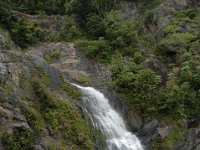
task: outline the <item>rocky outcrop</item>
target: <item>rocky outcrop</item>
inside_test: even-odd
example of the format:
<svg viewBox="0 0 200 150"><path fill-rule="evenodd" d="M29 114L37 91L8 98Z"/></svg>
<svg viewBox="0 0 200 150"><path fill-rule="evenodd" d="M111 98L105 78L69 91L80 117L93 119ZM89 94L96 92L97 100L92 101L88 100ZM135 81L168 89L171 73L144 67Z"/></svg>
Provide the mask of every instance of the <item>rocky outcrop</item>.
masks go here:
<svg viewBox="0 0 200 150"><path fill-rule="evenodd" d="M186 133L186 137L185 142L179 143L176 144L173 149L176 150L180 150L178 149L185 150L199 150L200 148L200 128L191 128L193 129L188 129Z"/></svg>
<svg viewBox="0 0 200 150"><path fill-rule="evenodd" d="M155 7L154 14L154 20L156 21L152 21L157 23L158 28L162 28L167 24L168 24L172 16L177 12L183 9L187 6L188 6L188 1L186 0L167 0L162 3L156 8Z"/></svg>
<svg viewBox="0 0 200 150"><path fill-rule="evenodd" d="M136 2L130 1L122 1L120 5L122 11L125 19L132 20L134 20L139 17L139 10L136 4L134 3Z"/></svg>
<svg viewBox="0 0 200 150"><path fill-rule="evenodd" d="M67 94L62 94L62 90L61 85L65 81L61 81L61 73L67 80L73 80L74 78L82 75L83 71L77 69L78 59L76 55L75 49L71 43L62 42L64 43L45 43L40 46L29 49L26 53L21 51L13 50L0 50L0 117L0 139L4 140L0 144L0 149L4 150L3 149L5 143L5 139L9 136L15 138L16 134L30 134L31 138L35 138L35 142L33 146L37 149L44 150L53 147L60 149L66 148L66 141L64 146L62 145L64 140L61 140L63 137L54 138L48 129L48 123L46 128L42 126L40 130L41 130L41 137L34 137L35 128L33 128L33 122L36 121L40 122L41 113L31 107L34 103L38 103L33 99L36 99L33 94L31 89L30 84L32 77L39 78L42 83L47 84L47 86L52 92L52 93L56 91L59 96L64 99L73 106L77 113L81 113L81 111L76 105L76 100L70 102ZM51 53L52 49L57 49L61 55L55 62L49 64L44 55Z"/></svg>

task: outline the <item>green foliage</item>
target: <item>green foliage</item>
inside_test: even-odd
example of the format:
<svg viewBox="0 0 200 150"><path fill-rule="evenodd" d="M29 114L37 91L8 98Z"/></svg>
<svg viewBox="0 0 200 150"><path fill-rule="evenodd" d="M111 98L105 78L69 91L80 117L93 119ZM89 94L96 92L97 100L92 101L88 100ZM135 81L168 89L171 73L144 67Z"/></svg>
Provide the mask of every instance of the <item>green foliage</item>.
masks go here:
<svg viewBox="0 0 200 150"><path fill-rule="evenodd" d="M124 96L128 101L131 104L139 111L144 114L153 113L157 112L158 99L157 97L158 89L158 85L160 82L160 77L153 72L152 70L148 69L143 69L141 68L141 64L137 64L134 62L130 60L128 61L124 61L122 57L123 56L117 56L113 58L112 67L112 73L113 73L112 77L116 90Z"/></svg>
<svg viewBox="0 0 200 150"><path fill-rule="evenodd" d="M137 32L135 31L136 25L131 22L125 21L122 16L121 12L117 11L111 11L105 15L103 19L99 16L95 15L90 16L87 23L86 24L88 36L90 36L90 40L82 40L78 42L78 45L82 47L85 52L87 57L92 58L96 58L102 62L110 62L110 58L118 51L122 52L123 56L128 56L133 55L134 51L136 48L138 41Z"/></svg>
<svg viewBox="0 0 200 150"><path fill-rule="evenodd" d="M83 74L79 76L74 78L75 81L81 84L87 84L87 85L91 83L91 82L90 78L88 74Z"/></svg>
<svg viewBox="0 0 200 150"><path fill-rule="evenodd" d="M197 37L192 34L187 32L183 33L175 33L170 35L165 38L160 42L158 50L159 49L161 51L169 51L181 53L186 52L188 45L189 44Z"/></svg>
<svg viewBox="0 0 200 150"><path fill-rule="evenodd" d="M55 14L59 14L62 15L66 13L66 4L70 1L66 0L42 0L34 1L18 0L10 0L13 6L13 9L16 10L32 14L36 14L37 12L42 11L46 12L46 14L51 15Z"/></svg>
<svg viewBox="0 0 200 150"><path fill-rule="evenodd" d="M78 22L82 25L85 26L85 22L89 21L88 20L88 16L94 15L94 14L98 16L102 16L102 17L108 12L116 8L116 4L117 5L119 1L117 0L77 0L75 1L71 1L70 6L68 9L68 12L74 14L76 14Z"/></svg>
<svg viewBox="0 0 200 150"><path fill-rule="evenodd" d="M82 40L77 42L77 45L82 46L83 49L85 53L88 58L99 58L97 59L103 62L107 62L110 57L112 53L112 48L109 44L108 41L104 40L103 38L99 38L101 39L91 41L87 40Z"/></svg>
<svg viewBox="0 0 200 150"><path fill-rule="evenodd" d="M47 86L50 82L50 78L49 74L45 73L41 73L40 76L42 83L46 84Z"/></svg>
<svg viewBox="0 0 200 150"><path fill-rule="evenodd" d="M62 137L67 140L66 141L68 145L74 146L81 149L92 149L91 132L85 118L81 118L81 116L68 104L69 103L57 95L53 94L49 94L51 93L42 85L40 81L34 78L32 80L33 90L36 97L36 102L37 109L42 115L44 119L47 124L47 127L51 134L55 137Z"/></svg>
<svg viewBox="0 0 200 150"><path fill-rule="evenodd" d="M80 91L73 86L67 82L66 82L63 74L60 75L60 76L62 83L60 86L61 86L61 87L65 92L68 97L72 99L80 100L81 99L81 95Z"/></svg>
<svg viewBox="0 0 200 150"><path fill-rule="evenodd" d="M4 135L2 139L2 143L5 149L8 150L20 150L18 149L23 150L32 149L33 147L33 143L34 135L29 131L14 131L17 132L11 135Z"/></svg>
<svg viewBox="0 0 200 150"><path fill-rule="evenodd" d="M74 87L68 83L62 83L61 86L62 89L66 92L67 96L68 96L73 99L79 99L80 101L81 97L81 93Z"/></svg>
<svg viewBox="0 0 200 150"><path fill-rule="evenodd" d="M46 52L44 56L45 59L48 63L53 64L51 63L56 63L62 56L61 52L55 49L51 50L50 52Z"/></svg>
<svg viewBox="0 0 200 150"><path fill-rule="evenodd" d="M87 32L89 35L90 36L91 36L97 39L97 38L105 36L105 26L103 20L100 16L94 15L93 15L89 17L87 22L86 25Z"/></svg>
<svg viewBox="0 0 200 150"><path fill-rule="evenodd" d="M165 148L169 149L173 148L173 146L177 141L180 142L185 140L184 136L185 132L183 125L181 124L184 124L179 122L173 125L174 126L170 131L169 135L162 141L161 142L153 141L152 144L152 149L157 150L159 150Z"/></svg>
<svg viewBox="0 0 200 150"><path fill-rule="evenodd" d="M33 45L39 42L40 41L44 40L44 35L45 35L44 31L37 27L37 24L34 22L30 22L26 23L25 21L20 19L18 22L14 23L12 27L11 34L11 35L13 39L20 47L25 48L29 46L29 45Z"/></svg>
<svg viewBox="0 0 200 150"><path fill-rule="evenodd" d="M115 49L124 49L131 46L133 47L137 45L137 33L135 32L135 28L134 24L123 19L121 12L117 11L111 11L111 12L107 14L104 20L105 24L105 33L106 31L105 39L106 39L110 42L112 47Z"/></svg>
<svg viewBox="0 0 200 150"><path fill-rule="evenodd" d="M146 10L150 10L154 8L159 5L162 0L142 0L142 3L140 0L136 0L136 1L141 9L145 11Z"/></svg>
<svg viewBox="0 0 200 150"><path fill-rule="evenodd" d="M11 23L12 22L10 21L15 19L12 13L12 5L10 1L8 0L3 0L5 1L0 1L0 23L6 25L4 26L10 27Z"/></svg>
<svg viewBox="0 0 200 150"><path fill-rule="evenodd" d="M79 28L75 22L72 18L67 18L65 21L65 23L61 28L59 32L60 32L59 38L61 39L59 40L70 41L81 37L82 34Z"/></svg>
<svg viewBox="0 0 200 150"><path fill-rule="evenodd" d="M144 20L144 24L145 26L152 25L154 22L154 15L152 11L151 11L147 12L147 13Z"/></svg>

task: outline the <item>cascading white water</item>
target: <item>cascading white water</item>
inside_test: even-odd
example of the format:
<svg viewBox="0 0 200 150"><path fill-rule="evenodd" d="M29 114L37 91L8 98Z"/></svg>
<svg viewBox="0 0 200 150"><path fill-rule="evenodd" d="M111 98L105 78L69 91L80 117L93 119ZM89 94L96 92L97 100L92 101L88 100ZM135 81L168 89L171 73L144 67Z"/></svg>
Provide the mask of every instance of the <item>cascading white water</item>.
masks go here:
<svg viewBox="0 0 200 150"><path fill-rule="evenodd" d="M106 138L107 148L109 150L143 150L143 148L138 138L130 132L128 131L122 118L110 105L108 100L103 94L91 87L84 87L74 84L72 84L82 90L83 96L83 104L87 112L93 121L93 124L101 130Z"/></svg>

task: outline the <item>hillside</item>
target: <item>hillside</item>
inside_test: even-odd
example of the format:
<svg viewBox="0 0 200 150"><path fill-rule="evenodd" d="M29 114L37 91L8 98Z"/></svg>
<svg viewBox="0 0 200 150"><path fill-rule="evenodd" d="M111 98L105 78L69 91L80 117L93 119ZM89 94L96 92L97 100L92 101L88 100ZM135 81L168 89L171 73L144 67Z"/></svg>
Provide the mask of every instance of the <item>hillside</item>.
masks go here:
<svg viewBox="0 0 200 150"><path fill-rule="evenodd" d="M79 90L69 83L71 82L94 87L106 95L115 109L122 115L129 129L137 135L146 149L158 150L162 149L187 150L200 150L200 3L196 0L108 0L68 0L46 1L5 0L0 2L0 109L0 149L11 150L26 150L33 149L37 150L56 149L105 149L105 140L101 132L94 127L83 110L82 95Z"/></svg>

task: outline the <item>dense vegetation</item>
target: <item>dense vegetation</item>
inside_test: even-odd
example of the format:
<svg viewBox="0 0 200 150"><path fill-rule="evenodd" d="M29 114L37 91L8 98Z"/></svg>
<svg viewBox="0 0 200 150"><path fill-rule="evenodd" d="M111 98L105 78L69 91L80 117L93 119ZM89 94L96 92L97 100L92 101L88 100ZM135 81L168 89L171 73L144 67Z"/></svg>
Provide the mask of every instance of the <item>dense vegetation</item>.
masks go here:
<svg viewBox="0 0 200 150"><path fill-rule="evenodd" d="M171 119L190 118L200 115L200 56L199 52L200 46L200 6L197 2L194 8L188 8L177 13L165 27L160 31L162 36L156 35L151 27L156 27L154 17L153 8L160 4L161 0L151 0L135 1L141 12L141 17L134 21L126 20L120 10L120 0L58 0L30 1L20 0L7 0L0 3L0 25L9 30L14 41L18 45L23 48L36 44L41 41L48 41L49 33L38 26L36 22L26 21L22 18L16 15L16 12L21 12L33 15L69 15L64 24L60 29L58 35L54 40L59 41L72 41L82 48L88 58L97 59L99 62L108 64L112 73L112 79L110 83L110 87L117 92L135 109L142 115L160 118L166 117ZM157 70L147 65L152 59L164 64L167 70L167 74L163 75ZM57 112L57 105L54 111L50 113L47 109L43 115L50 119L52 115L66 112ZM55 124L59 124L61 120L48 120L53 129ZM72 139L72 141L82 142L88 138L80 137L80 139ZM68 90L71 88L66 84L61 84L63 90ZM50 55L45 58L50 62L55 61ZM59 58L54 50L52 55ZM72 90L70 91L77 97L76 93ZM78 131L72 127L75 132L78 135Z"/></svg>
<svg viewBox="0 0 200 150"><path fill-rule="evenodd" d="M137 2L146 17L138 22L125 20L121 12L117 10L119 2L114 0L102 1L89 0L85 1L80 0L74 1L61 0L57 1L35 1L31 3L23 0L17 1L8 0L1 3L1 7L0 11L1 17L1 24L9 29L14 40L19 46L24 47L35 44L40 41L44 41L46 32L39 28L35 22L26 22L18 16L15 15L14 11L19 11L31 14L38 14L42 12L49 15L54 14L64 15L65 14L75 14L77 23L72 18L68 18L60 30L59 40L71 41L76 40L77 45L81 45L86 54L90 58L98 58L99 61L111 64L112 76L112 87L122 95L131 104L140 112L145 115L150 114L167 114L178 118L198 114L199 112L199 79L200 75L199 56L196 52L199 47L199 38L200 34L198 28L200 24L199 20L200 16L199 7L186 10L178 13L164 29L164 35L161 39L157 40L154 34L149 31L148 36L142 35L146 29L148 29L153 22L153 14L150 10L161 2L156 0L150 2L146 0L141 3ZM164 79L152 69L147 67L148 57L158 58L163 62L168 65L170 72L167 79ZM181 29L180 24L186 27ZM148 49L148 52L144 52L144 49Z"/></svg>

